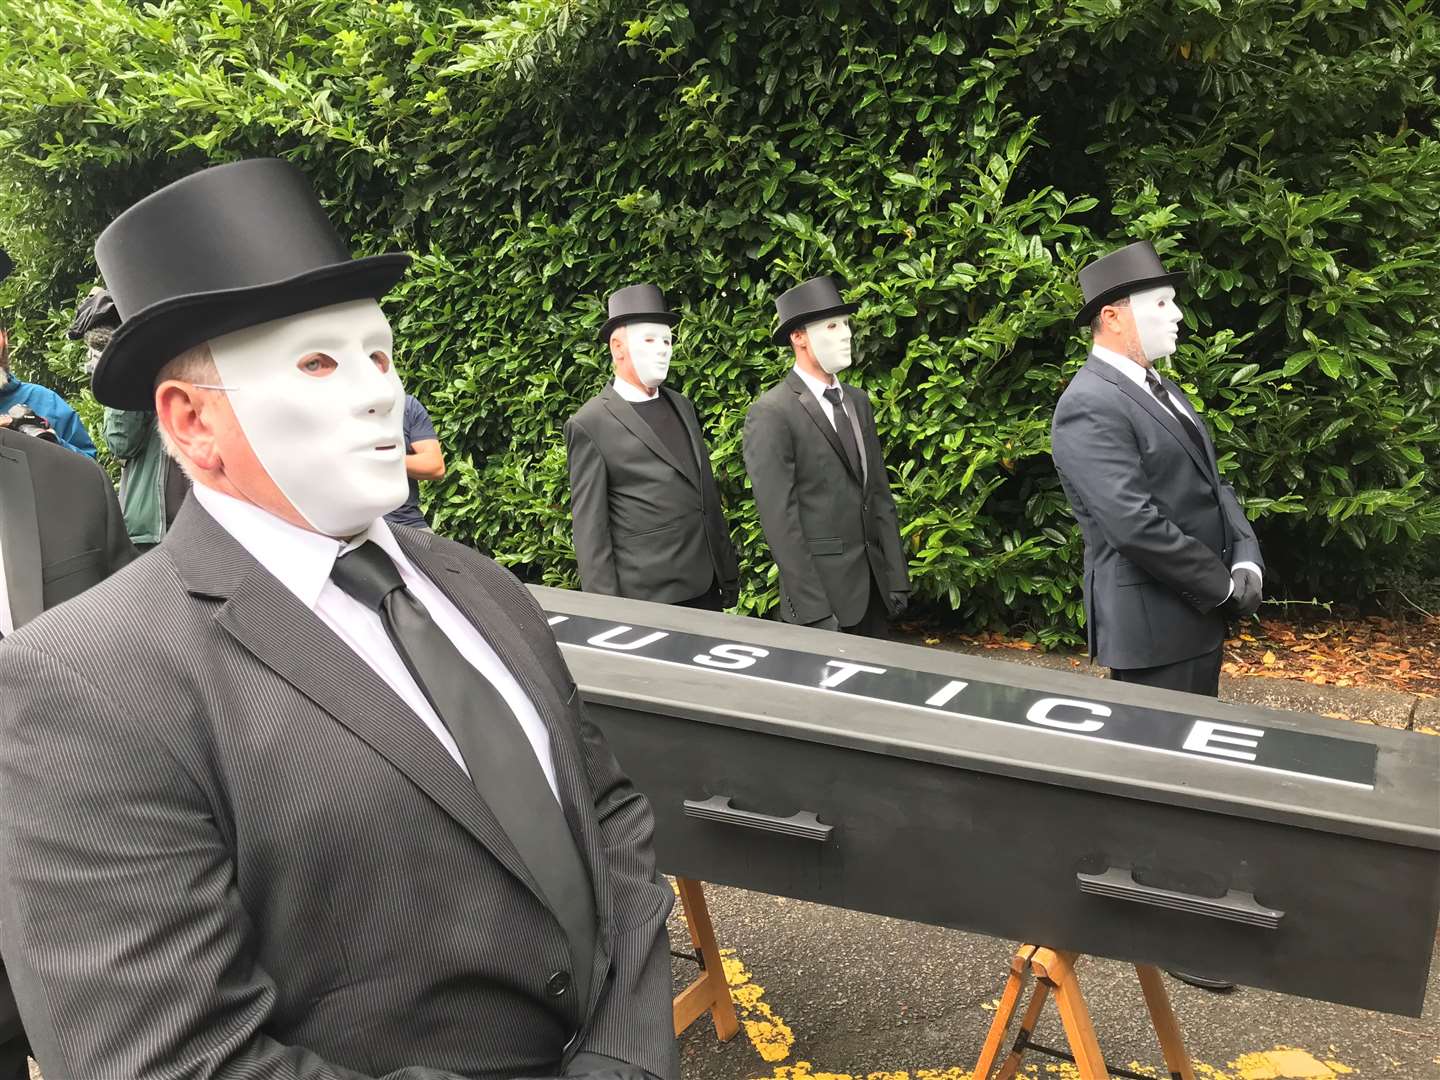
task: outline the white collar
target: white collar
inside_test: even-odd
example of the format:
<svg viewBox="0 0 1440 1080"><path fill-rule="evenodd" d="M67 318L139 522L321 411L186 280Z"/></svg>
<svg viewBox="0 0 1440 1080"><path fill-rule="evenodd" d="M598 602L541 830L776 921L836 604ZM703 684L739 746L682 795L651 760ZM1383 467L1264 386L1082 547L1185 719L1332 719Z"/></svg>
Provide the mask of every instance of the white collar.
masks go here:
<svg viewBox="0 0 1440 1080"><path fill-rule="evenodd" d="M268 571L284 585L309 609L315 609L338 556L368 540L376 542L398 565L409 565L382 516L361 533L346 542L298 527L259 507L196 482L193 486L196 497L207 512Z"/></svg>
<svg viewBox="0 0 1440 1080"><path fill-rule="evenodd" d="M634 403L642 403L657 400L660 394L658 386L652 393L636 386L618 375L613 380L614 389L624 400Z"/></svg>
<svg viewBox="0 0 1440 1080"><path fill-rule="evenodd" d="M832 374L828 384L817 379L802 369L797 362L793 369L801 378L814 395L818 398L823 398L825 390L840 386L838 379Z"/></svg>
<svg viewBox="0 0 1440 1080"><path fill-rule="evenodd" d="M1123 374L1138 386L1145 387L1147 381L1146 368L1127 357L1103 346L1092 344L1091 353Z"/></svg>

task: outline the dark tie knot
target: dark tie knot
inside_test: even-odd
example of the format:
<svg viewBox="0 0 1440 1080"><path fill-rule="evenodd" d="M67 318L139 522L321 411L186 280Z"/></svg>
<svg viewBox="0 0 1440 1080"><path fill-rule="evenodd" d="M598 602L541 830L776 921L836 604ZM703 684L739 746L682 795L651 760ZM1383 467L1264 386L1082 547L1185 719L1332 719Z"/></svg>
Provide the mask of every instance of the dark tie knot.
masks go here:
<svg viewBox="0 0 1440 1080"><path fill-rule="evenodd" d="M823 396L834 406L839 407L843 407L843 395L842 390L838 387L831 387L823 390Z"/></svg>
<svg viewBox="0 0 1440 1080"><path fill-rule="evenodd" d="M354 550L338 557L331 572L331 578L339 588L367 607L378 611L389 594L405 586L394 562L384 550L372 541L366 541Z"/></svg>

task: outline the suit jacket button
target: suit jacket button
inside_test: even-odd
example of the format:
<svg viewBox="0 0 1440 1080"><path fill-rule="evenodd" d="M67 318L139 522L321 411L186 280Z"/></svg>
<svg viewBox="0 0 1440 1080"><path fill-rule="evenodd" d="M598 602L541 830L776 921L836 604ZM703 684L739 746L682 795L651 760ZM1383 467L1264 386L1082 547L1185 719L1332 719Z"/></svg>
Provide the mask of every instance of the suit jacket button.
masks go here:
<svg viewBox="0 0 1440 1080"><path fill-rule="evenodd" d="M552 998L561 998L571 987L571 977L567 972L557 971L550 976L546 984L546 994Z"/></svg>

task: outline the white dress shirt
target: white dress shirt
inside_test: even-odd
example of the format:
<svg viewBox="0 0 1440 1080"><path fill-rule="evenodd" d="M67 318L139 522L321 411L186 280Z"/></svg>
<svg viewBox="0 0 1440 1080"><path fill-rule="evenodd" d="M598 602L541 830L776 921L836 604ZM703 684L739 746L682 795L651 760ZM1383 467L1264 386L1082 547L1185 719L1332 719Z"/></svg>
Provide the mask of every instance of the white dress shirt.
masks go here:
<svg viewBox="0 0 1440 1080"><path fill-rule="evenodd" d="M839 387L838 380L832 375L828 383L822 382L800 368L798 364L793 368L815 397L834 428L838 431L832 403L824 397L825 390Z"/></svg>
<svg viewBox="0 0 1440 1080"><path fill-rule="evenodd" d="M1146 368L1127 357L1101 346L1092 344L1091 351L1099 358L1107 363L1148 393L1152 393L1147 384ZM1184 403L1180 402L1162 383L1162 387L1171 403L1171 407L1184 422L1191 422Z"/></svg>
<svg viewBox="0 0 1440 1080"><path fill-rule="evenodd" d="M655 401L659 394L659 388L649 391L635 386L623 378L617 375L613 381L615 390L623 400L633 403Z"/></svg>
<svg viewBox="0 0 1440 1080"><path fill-rule="evenodd" d="M341 590L329 577L337 557L368 540L376 543L393 560L406 587L465 658L500 693L520 723L535 752L552 792L559 796L548 731L528 696L485 639L453 604L403 553L383 518L377 518L366 531L346 542L296 527L263 509L196 483L193 490L204 509L261 564L346 643L412 709L462 768L466 768L456 743L403 662L385 630L380 615Z"/></svg>
<svg viewBox="0 0 1440 1080"><path fill-rule="evenodd" d="M1092 344L1091 351L1096 357L1107 363L1133 382L1148 394L1152 393L1147 383L1147 369L1132 359L1100 345ZM1162 384L1162 387L1171 403L1171 407L1182 423L1193 423L1186 407L1188 403L1177 400L1175 394ZM1250 570L1263 580L1263 572L1257 564L1249 561L1240 561L1233 564L1232 569L1245 568ZM1231 594L1233 594L1234 586L1232 581Z"/></svg>

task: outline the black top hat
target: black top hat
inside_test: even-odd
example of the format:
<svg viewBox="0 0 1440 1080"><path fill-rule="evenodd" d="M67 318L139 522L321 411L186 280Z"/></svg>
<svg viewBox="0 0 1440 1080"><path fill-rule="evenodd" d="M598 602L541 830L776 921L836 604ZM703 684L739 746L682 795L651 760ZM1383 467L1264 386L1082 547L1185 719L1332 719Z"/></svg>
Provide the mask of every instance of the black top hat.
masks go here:
<svg viewBox="0 0 1440 1080"><path fill-rule="evenodd" d="M1107 304L1138 291L1186 280L1183 272L1167 272L1150 242L1140 241L1128 245L1096 260L1080 270L1079 277L1084 303L1074 321L1076 326L1086 325Z"/></svg>
<svg viewBox="0 0 1440 1080"><path fill-rule="evenodd" d="M771 340L778 345L789 344L789 333L798 327L835 314L851 314L858 310L858 304L844 302L834 281L828 276L819 276L805 281L782 294L775 300L779 325Z"/></svg>
<svg viewBox="0 0 1440 1080"><path fill-rule="evenodd" d="M659 323L672 326L679 322L679 315L669 311L660 288L649 284L638 284L619 289L609 296L607 306L607 320L601 327L599 339L602 344L607 343L615 328L628 323L643 322Z"/></svg>
<svg viewBox="0 0 1440 1080"><path fill-rule="evenodd" d="M67 332L67 337L72 340L82 339L89 331L99 328L116 328L120 323L120 316L109 293L103 289L97 287L92 290L77 308L76 315Z"/></svg>
<svg viewBox="0 0 1440 1080"><path fill-rule="evenodd" d="M97 263L122 322L100 360L93 378L94 395L104 404L123 409L152 408L154 376L162 366L187 349L218 336L323 307L383 295L401 279L410 257L399 252L355 260L327 217L305 176L292 164L276 159L254 159L209 168L164 187L125 211L100 234L95 247Z"/></svg>

